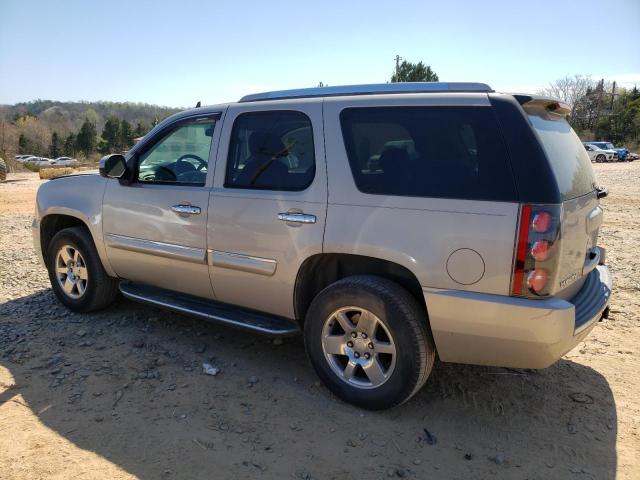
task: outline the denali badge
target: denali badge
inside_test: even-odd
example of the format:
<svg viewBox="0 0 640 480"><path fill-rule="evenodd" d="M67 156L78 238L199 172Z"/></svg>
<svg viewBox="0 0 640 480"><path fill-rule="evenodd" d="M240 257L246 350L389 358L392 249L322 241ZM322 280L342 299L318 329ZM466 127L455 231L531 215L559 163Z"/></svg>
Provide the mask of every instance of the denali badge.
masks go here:
<svg viewBox="0 0 640 480"><path fill-rule="evenodd" d="M573 272L568 276L562 280L561 280L559 284L560 288L563 288L572 283L578 278L578 274L577 272Z"/></svg>

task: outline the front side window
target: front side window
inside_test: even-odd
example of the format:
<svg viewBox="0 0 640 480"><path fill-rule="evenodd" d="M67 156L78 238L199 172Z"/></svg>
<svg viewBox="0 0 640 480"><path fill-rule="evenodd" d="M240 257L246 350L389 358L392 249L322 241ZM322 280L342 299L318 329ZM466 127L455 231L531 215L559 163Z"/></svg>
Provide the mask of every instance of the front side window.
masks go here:
<svg viewBox="0 0 640 480"><path fill-rule="evenodd" d="M232 131L228 155L225 188L245 188L254 189L296 191L303 190L311 184L315 174L315 160L314 145L311 121L304 113L293 111L267 111L240 114L236 119Z"/></svg>
<svg viewBox="0 0 640 480"><path fill-rule="evenodd" d="M138 181L142 183L171 183L201 186L205 184L209 157L212 141L215 122L211 120L183 124L174 129L140 156L139 161Z"/></svg>
<svg viewBox="0 0 640 480"><path fill-rule="evenodd" d="M347 154L356 185L361 192L374 194L408 196L508 201L514 201L517 197L505 147L496 121L490 108L468 107L375 107L371 108L351 108L341 111L341 122Z"/></svg>

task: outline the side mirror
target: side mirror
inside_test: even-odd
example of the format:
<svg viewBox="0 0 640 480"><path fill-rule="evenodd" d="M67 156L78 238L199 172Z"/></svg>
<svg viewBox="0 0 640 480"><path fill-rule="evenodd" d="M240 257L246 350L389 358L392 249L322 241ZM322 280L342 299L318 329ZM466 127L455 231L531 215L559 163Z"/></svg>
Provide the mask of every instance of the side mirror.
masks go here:
<svg viewBox="0 0 640 480"><path fill-rule="evenodd" d="M120 154L111 154L103 157L99 163L99 172L101 176L108 178L122 178L127 171L126 158Z"/></svg>

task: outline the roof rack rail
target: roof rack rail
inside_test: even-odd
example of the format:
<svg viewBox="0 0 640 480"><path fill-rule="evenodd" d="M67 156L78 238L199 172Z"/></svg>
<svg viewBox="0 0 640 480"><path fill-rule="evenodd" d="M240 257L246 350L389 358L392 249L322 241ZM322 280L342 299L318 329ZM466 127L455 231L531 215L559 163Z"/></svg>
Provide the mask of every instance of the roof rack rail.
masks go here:
<svg viewBox="0 0 640 480"><path fill-rule="evenodd" d="M494 92L487 84L466 82L401 82L399 83L373 84L319 87L266 92L247 95L241 98L238 102L248 102L285 99L356 95L388 94L403 93L425 93L448 92Z"/></svg>

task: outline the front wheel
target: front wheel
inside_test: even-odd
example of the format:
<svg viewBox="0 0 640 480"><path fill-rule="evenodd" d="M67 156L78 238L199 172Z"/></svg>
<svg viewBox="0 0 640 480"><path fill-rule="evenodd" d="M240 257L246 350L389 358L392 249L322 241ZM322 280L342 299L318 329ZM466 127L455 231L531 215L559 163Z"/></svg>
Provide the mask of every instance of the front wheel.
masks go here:
<svg viewBox="0 0 640 480"><path fill-rule="evenodd" d="M606 159L605 155L597 155L596 158L596 162L601 163L605 162L606 160Z"/></svg>
<svg viewBox="0 0 640 480"><path fill-rule="evenodd" d="M345 401L367 409L385 409L401 404L413 396L426 382L435 360L435 349L427 323L426 313L413 296L398 284L380 277L364 275L344 278L324 289L313 301L309 309L305 323L305 344L309 358L318 375L332 392Z"/></svg>
<svg viewBox="0 0 640 480"><path fill-rule="evenodd" d="M86 312L98 310L104 308L113 302L118 292L118 280L108 276L103 267L89 232L85 228L77 227L60 230L50 242L47 254L47 265L50 281L55 294L62 303L71 310L78 312Z"/></svg>

